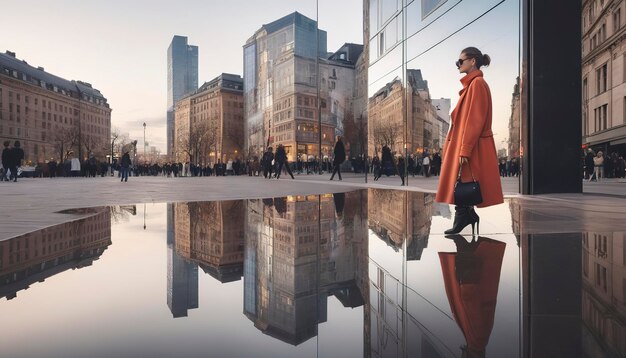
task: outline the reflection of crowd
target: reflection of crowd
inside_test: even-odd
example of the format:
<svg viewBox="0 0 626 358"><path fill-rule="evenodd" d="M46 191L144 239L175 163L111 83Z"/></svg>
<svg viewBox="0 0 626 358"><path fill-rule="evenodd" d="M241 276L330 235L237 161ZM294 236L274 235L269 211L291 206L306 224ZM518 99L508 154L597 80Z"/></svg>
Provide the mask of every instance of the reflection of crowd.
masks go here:
<svg viewBox="0 0 626 358"><path fill-rule="evenodd" d="M519 177L519 159L515 157L512 158L501 158L499 162L499 171L501 177Z"/></svg>
<svg viewBox="0 0 626 358"><path fill-rule="evenodd" d="M588 148L587 152L584 158L583 157L584 179L591 181L598 181L604 178L622 178L626 177L626 162L621 154L614 152L609 155L605 155L602 150L596 152L592 149Z"/></svg>
<svg viewBox="0 0 626 358"><path fill-rule="evenodd" d="M372 158L370 167L376 181L383 175L388 177L392 175L399 175L404 184L405 168L406 166L406 176L411 175L411 176L420 175L425 177L436 176L440 175L441 163L441 157L438 152L431 153L427 150L420 154L415 154L409 155L406 161L403 156L393 154L388 146L383 146L380 159L377 154Z"/></svg>

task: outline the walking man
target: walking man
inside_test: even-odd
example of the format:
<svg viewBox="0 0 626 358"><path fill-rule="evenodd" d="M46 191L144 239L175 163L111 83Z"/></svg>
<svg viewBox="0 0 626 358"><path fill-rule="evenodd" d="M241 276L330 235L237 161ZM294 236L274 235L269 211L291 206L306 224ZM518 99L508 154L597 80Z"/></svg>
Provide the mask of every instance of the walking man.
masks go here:
<svg viewBox="0 0 626 358"><path fill-rule="evenodd" d="M17 173L18 168L22 165L22 162L24 158L24 152L19 141L15 141L14 146L10 151L10 164L11 176L14 182L17 182L18 172Z"/></svg>
<svg viewBox="0 0 626 358"><path fill-rule="evenodd" d="M9 148L10 144L10 140L9 142L8 140L3 142L4 148L2 152L1 163L4 171L1 173L0 181L9 181L8 176L7 178L8 170L9 172L11 166L10 162L11 160L11 149Z"/></svg>
<svg viewBox="0 0 626 358"><path fill-rule="evenodd" d="M274 155L272 147L268 147L266 152L263 155L262 159L263 173L265 178L270 179L271 179L272 171L272 163L274 160Z"/></svg>
<svg viewBox="0 0 626 358"><path fill-rule="evenodd" d="M331 174L330 180L332 181L336 173L340 181L342 180L340 169L340 165L344 162L346 158L345 147L342 141L342 137L337 135L337 141L334 148L333 171L332 176Z"/></svg>
<svg viewBox="0 0 626 358"><path fill-rule="evenodd" d="M127 182L129 173L129 170L131 163L130 155L127 149L121 159L121 181L126 182Z"/></svg>
<svg viewBox="0 0 626 358"><path fill-rule="evenodd" d="M286 152L284 147L282 144L278 144L276 152L275 159L277 163L276 179L279 179L282 172L283 166L284 166L287 172L291 177L293 179L295 179L290 168L288 161Z"/></svg>

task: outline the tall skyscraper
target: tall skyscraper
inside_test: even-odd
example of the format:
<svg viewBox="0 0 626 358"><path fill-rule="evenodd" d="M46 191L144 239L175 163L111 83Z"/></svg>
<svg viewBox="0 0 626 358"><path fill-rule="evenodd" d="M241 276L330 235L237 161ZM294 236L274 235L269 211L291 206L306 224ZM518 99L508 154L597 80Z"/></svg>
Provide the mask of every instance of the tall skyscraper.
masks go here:
<svg viewBox="0 0 626 358"><path fill-rule="evenodd" d="M185 95L194 91L198 88L198 46L188 45L188 41L187 37L175 35L167 51L168 63L167 73L168 77L167 110L167 155L173 155L174 141L174 107L176 102Z"/></svg>

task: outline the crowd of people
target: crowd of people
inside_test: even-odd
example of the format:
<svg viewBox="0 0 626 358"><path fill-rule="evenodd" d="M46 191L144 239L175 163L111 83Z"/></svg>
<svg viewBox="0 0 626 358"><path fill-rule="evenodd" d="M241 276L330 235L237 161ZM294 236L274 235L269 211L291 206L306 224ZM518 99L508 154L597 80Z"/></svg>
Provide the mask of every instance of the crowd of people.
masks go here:
<svg viewBox="0 0 626 358"><path fill-rule="evenodd" d="M0 172L0 181L10 181L17 182L18 174L18 168L21 167L22 163L24 159L24 152L19 141L15 141L12 147L10 141L5 141L3 144L4 147L2 152Z"/></svg>
<svg viewBox="0 0 626 358"><path fill-rule="evenodd" d="M407 176L439 176L441 167L442 159L438 152L425 151L404 157L392 152L389 146L382 146L380 157L377 153L374 157L356 156L348 159L340 136L331 156L324 156L322 160L315 156L303 154L297 156L295 162L290 162L285 147L281 144L268 147L261 157L253 156L244 162L238 158L224 162L218 159L216 163L198 164L191 162L141 163L133 164L127 151L121 158L115 158L111 164L96 159L92 153L82 163L72 151L62 164L52 159L41 165L36 165L33 177L77 177L118 176L120 180L126 182L130 176L199 177L237 175L260 176L267 179L280 179L283 172L293 179L295 174L303 174L332 173L331 180L336 176L341 180L341 171L372 174L376 182L383 176L398 176L403 186ZM499 166L501 176L519 176L519 166L517 158L508 160L502 159ZM3 168L9 168L11 160L4 160L13 149L9 147L11 143L5 142L5 149L3 153ZM21 159L25 157L17 141L15 152L21 151ZM2 175L3 180L8 180L8 176ZM16 176L11 176L12 180L17 180Z"/></svg>
<svg viewBox="0 0 626 358"><path fill-rule="evenodd" d="M511 158L501 158L499 162L499 171L501 177L518 177L520 173L520 168L519 159L515 157Z"/></svg>
<svg viewBox="0 0 626 358"><path fill-rule="evenodd" d="M202 177L235 175L262 176L269 179L280 179L282 173L286 173L293 179L295 174L335 173L341 181L341 170L356 173L369 173L374 175L376 181L382 176L399 176L404 184L405 166L403 157L392 154L388 146L382 147L382 160L377 154L372 158L361 155L348 159L341 139L339 139L331 156L324 156L321 161L317 156L303 154L296 157L295 162L290 162L284 146L279 144L274 148L269 146L261 157L253 156L244 162L238 158L224 162L218 159L216 163L198 164L188 162L145 163L132 163L128 152L124 153L121 158L115 158L111 164L99 160L91 153L82 163L74 152L68 152L68 158L61 162L53 158L45 162L34 165L33 170L28 176L35 177L101 177L117 175L121 181L127 182L129 176ZM425 151L422 155L410 155L408 161L406 175L438 176L441 164L441 158L438 153L431 154ZM23 151L19 146L19 142L11 148L9 142L5 142L1 171L3 179L17 180L18 170L14 170L15 175L11 175L9 154L13 151L21 151L19 164L15 164L19 169L24 157Z"/></svg>

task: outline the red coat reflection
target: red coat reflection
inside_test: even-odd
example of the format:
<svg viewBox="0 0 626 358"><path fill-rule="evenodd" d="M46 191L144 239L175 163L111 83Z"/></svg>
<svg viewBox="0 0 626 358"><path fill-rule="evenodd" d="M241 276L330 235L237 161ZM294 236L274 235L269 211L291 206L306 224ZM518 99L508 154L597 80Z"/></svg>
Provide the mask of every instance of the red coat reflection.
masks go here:
<svg viewBox="0 0 626 358"><path fill-rule="evenodd" d="M455 235L453 239L457 246L457 253L439 253L447 297L455 319L462 331L467 343L463 356L474 357L483 357L493 327L501 267L506 244L502 242L483 237L469 243L461 235Z"/></svg>

